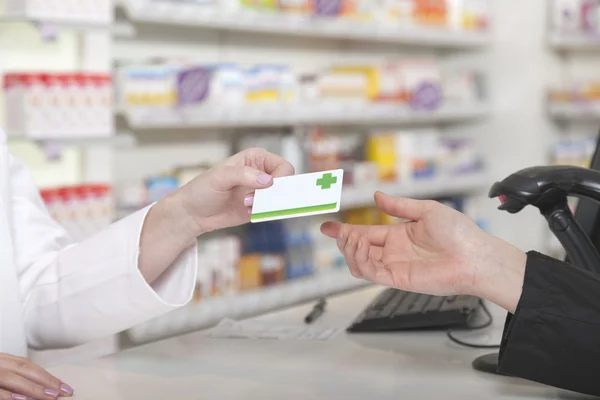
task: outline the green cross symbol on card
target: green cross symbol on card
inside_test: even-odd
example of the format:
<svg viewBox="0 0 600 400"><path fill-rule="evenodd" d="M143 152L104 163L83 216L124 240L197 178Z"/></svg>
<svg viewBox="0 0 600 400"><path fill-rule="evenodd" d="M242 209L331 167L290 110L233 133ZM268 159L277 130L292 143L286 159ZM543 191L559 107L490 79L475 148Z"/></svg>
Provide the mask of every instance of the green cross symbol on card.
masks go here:
<svg viewBox="0 0 600 400"><path fill-rule="evenodd" d="M321 178L317 180L317 186L320 186L322 190L329 189L330 189L332 185L337 183L337 177L334 176L330 173L326 173L328 174L324 174Z"/></svg>

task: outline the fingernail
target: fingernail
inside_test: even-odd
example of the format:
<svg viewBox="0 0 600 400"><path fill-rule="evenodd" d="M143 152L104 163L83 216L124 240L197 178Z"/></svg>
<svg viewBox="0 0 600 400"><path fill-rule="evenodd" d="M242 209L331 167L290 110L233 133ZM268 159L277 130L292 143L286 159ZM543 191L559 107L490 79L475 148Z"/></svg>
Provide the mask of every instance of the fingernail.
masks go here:
<svg viewBox="0 0 600 400"><path fill-rule="evenodd" d="M26 396L17 394L12 394L12 399L15 400L28 400L28 398Z"/></svg>
<svg viewBox="0 0 600 400"><path fill-rule="evenodd" d="M61 385L61 392L68 395L72 395L74 393L74 389L68 385L64 383L62 384Z"/></svg>
<svg viewBox="0 0 600 400"><path fill-rule="evenodd" d="M362 249L361 248L362 241L360 239L358 242L358 249Z"/></svg>
<svg viewBox="0 0 600 400"><path fill-rule="evenodd" d="M264 173L262 173L258 176L257 180L259 184L264 185L265 185L271 182L272 178L272 176Z"/></svg>
<svg viewBox="0 0 600 400"><path fill-rule="evenodd" d="M50 397L54 397L55 398L59 396L59 392L55 390L51 389L44 389L44 394L45 394Z"/></svg>
<svg viewBox="0 0 600 400"><path fill-rule="evenodd" d="M252 206L254 201L254 196L246 196L244 200L244 205L248 207Z"/></svg>

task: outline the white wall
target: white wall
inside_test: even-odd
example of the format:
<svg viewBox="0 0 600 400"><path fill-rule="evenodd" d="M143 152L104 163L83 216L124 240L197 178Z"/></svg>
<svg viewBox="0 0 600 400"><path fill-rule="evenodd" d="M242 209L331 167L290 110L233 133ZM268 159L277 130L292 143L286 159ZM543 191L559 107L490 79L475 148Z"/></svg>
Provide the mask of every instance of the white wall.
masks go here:
<svg viewBox="0 0 600 400"><path fill-rule="evenodd" d="M479 143L487 158L491 176L495 180L500 180L520 169L546 163L551 140L558 132L557 127L547 117L545 110L545 92L548 86L560 81L560 62L546 44L547 25L546 20L548 2L539 0L521 2L496 0L494 4L495 18L492 49L487 55L482 56L478 61L487 65L492 102L492 118L480 127ZM529 208L516 215L495 210L498 200L484 200L483 204L489 219L492 232L525 250L534 249L543 250L547 230L543 219L537 209Z"/></svg>

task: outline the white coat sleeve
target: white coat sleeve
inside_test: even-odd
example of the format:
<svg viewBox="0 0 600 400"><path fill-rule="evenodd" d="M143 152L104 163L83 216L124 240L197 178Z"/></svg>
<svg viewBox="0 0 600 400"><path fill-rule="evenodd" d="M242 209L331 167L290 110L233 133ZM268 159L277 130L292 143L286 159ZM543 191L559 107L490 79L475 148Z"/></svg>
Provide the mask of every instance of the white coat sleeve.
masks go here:
<svg viewBox="0 0 600 400"><path fill-rule="evenodd" d="M98 234L78 244L72 244L66 233L49 215L28 171L20 161L10 155L10 165L12 200L12 220L14 243L14 253L23 305L23 314L28 342L31 347L48 349L70 347L107 336L119 332L190 302L195 284L197 268L197 249L192 248L185 252L152 286L148 285L138 269L138 256L141 230L149 207L117 222Z"/></svg>

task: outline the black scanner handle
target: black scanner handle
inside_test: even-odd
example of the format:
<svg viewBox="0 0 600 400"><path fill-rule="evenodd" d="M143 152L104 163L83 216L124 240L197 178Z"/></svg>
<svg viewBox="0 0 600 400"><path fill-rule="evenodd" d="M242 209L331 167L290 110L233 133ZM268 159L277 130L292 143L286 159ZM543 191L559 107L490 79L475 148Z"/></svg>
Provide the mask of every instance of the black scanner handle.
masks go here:
<svg viewBox="0 0 600 400"><path fill-rule="evenodd" d="M568 206L567 197L572 196L589 199L600 203L600 172L584 168L565 166L550 166L529 168L516 172L500 182L493 185L489 193L490 197L500 197L501 203L500 209L512 213L518 213L528 205L536 206L546 219L550 229L564 247L570 260L574 265L596 273L600 273L600 254L586 233L575 219Z"/></svg>

